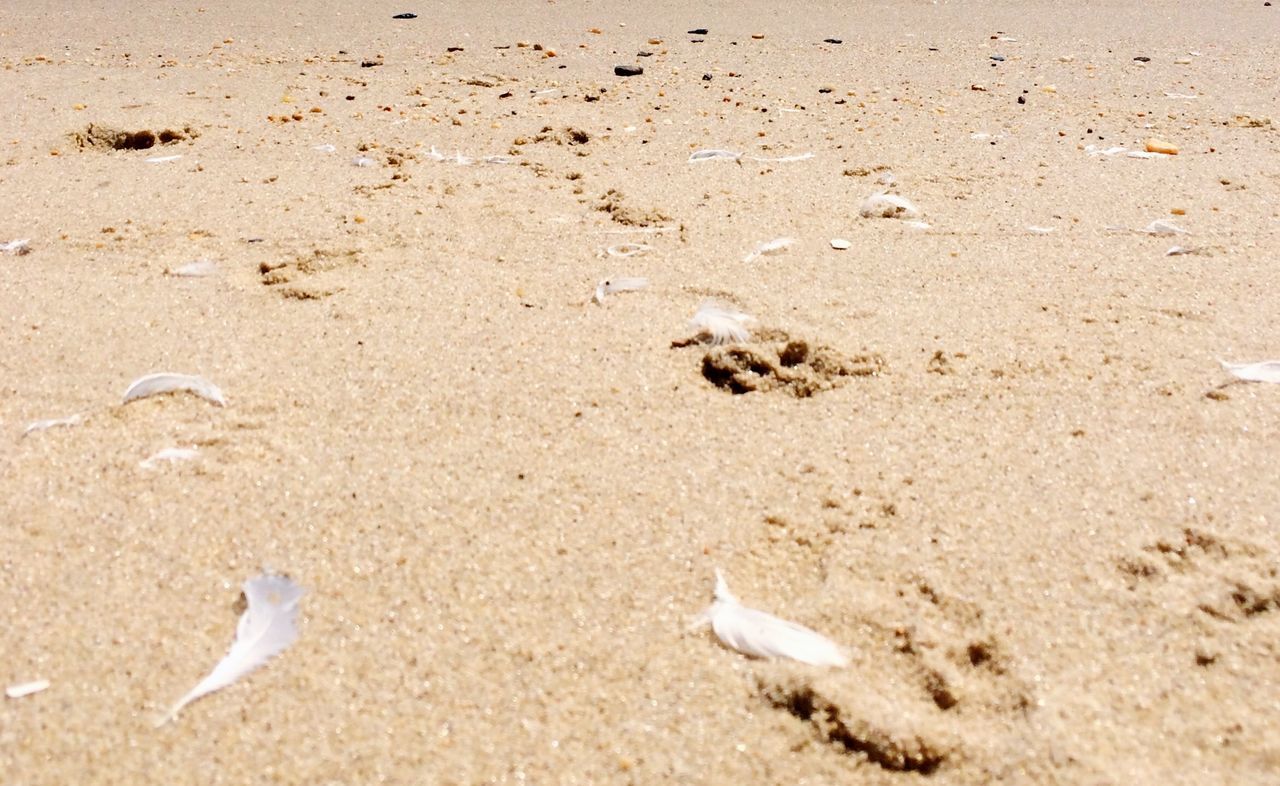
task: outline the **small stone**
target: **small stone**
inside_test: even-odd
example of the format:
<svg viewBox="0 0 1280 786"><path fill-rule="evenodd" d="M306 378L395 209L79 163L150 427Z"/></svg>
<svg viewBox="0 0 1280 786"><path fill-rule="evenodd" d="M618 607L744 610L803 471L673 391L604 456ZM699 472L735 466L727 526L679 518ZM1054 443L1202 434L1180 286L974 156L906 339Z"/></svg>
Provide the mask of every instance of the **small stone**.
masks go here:
<svg viewBox="0 0 1280 786"><path fill-rule="evenodd" d="M400 20L413 19L417 18L417 14L408 12L395 14L392 18Z"/></svg>
<svg viewBox="0 0 1280 786"><path fill-rule="evenodd" d="M1176 215L1181 216L1186 215L1186 211L1184 208L1174 207L1176 208L1171 208L1170 212L1172 215Z"/></svg>
<svg viewBox="0 0 1280 786"><path fill-rule="evenodd" d="M1005 61L1006 58L1002 55L990 55L990 59L994 61L1001 62Z"/></svg>
<svg viewBox="0 0 1280 786"><path fill-rule="evenodd" d="M702 81L712 81L713 77L712 74L708 73L704 73L702 76Z"/></svg>
<svg viewBox="0 0 1280 786"><path fill-rule="evenodd" d="M1063 55L1058 58L1059 62L1069 63L1074 61L1074 57L1070 55Z"/></svg>
<svg viewBox="0 0 1280 786"><path fill-rule="evenodd" d="M1146 63L1146 62L1150 62L1151 58L1147 56L1137 56L1133 57L1134 61Z"/></svg>
<svg viewBox="0 0 1280 786"><path fill-rule="evenodd" d="M822 94L828 94L834 92L834 87L827 85L823 85L818 88L818 92Z"/></svg>
<svg viewBox="0 0 1280 786"><path fill-rule="evenodd" d="M649 57L654 56L652 52L645 51L641 51L637 53L637 57Z"/></svg>
<svg viewBox="0 0 1280 786"><path fill-rule="evenodd" d="M1166 141L1154 137L1146 139L1144 145L1146 152L1170 155L1177 155L1179 151L1178 147Z"/></svg>
<svg viewBox="0 0 1280 786"><path fill-rule="evenodd" d="M615 75L625 77L643 75L643 68L639 66L617 65L614 69Z"/></svg>
<svg viewBox="0 0 1280 786"><path fill-rule="evenodd" d="M850 241L842 238L834 238L829 241L832 248L836 250L848 250L851 246Z"/></svg>
<svg viewBox="0 0 1280 786"><path fill-rule="evenodd" d="M697 28L688 31L688 34L693 35L706 35L709 33L708 29L702 28Z"/></svg>
<svg viewBox="0 0 1280 786"><path fill-rule="evenodd" d="M647 41L648 44L653 45L659 45L663 44L662 39L656 38L649 38Z"/></svg>
<svg viewBox="0 0 1280 786"><path fill-rule="evenodd" d="M1026 100L1025 96L1020 95L1017 99L1017 103L1021 105L1026 103Z"/></svg>
<svg viewBox="0 0 1280 786"><path fill-rule="evenodd" d="M1188 65L1192 63L1192 60L1189 58L1178 58L1174 60L1174 64L1181 65Z"/></svg>
<svg viewBox="0 0 1280 786"><path fill-rule="evenodd" d="M751 33L751 38L755 40L760 40L764 39L765 35L761 33Z"/></svg>
<svg viewBox="0 0 1280 786"><path fill-rule="evenodd" d="M832 38L827 38L823 40L824 43L835 44L842 44L842 39Z"/></svg>

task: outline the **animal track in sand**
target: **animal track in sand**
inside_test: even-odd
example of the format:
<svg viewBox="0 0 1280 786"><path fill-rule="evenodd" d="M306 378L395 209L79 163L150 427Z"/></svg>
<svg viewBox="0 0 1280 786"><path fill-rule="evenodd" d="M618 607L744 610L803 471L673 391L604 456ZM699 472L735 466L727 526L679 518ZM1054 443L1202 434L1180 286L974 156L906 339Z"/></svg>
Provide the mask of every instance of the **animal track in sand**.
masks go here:
<svg viewBox="0 0 1280 786"><path fill-rule="evenodd" d="M735 394L775 391L786 393L797 398L807 398L819 392L836 388L853 378L879 375L885 368L885 361L879 354L867 353L848 355L825 345L812 345L804 340L791 338L787 333L777 330L766 330L755 333L752 342L711 347L702 360L702 375L715 386Z"/></svg>
<svg viewBox="0 0 1280 786"><path fill-rule="evenodd" d="M326 298L340 291L340 287L334 288L311 285L303 286L298 282L360 263L356 251L333 251L316 249L309 255L298 256L289 261L276 263L264 262L259 265L260 282L265 286L272 288L283 298L294 300L317 300Z"/></svg>

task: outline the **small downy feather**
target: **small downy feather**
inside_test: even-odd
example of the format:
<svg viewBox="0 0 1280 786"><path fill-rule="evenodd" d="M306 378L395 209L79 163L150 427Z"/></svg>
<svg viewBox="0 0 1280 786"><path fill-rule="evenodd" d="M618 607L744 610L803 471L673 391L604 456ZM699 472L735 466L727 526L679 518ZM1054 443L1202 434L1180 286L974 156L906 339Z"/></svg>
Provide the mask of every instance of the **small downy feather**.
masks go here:
<svg viewBox="0 0 1280 786"><path fill-rule="evenodd" d="M1158 235L1168 235L1189 234L1191 233L1166 219L1158 219L1153 221L1141 231L1147 234Z"/></svg>
<svg viewBox="0 0 1280 786"><path fill-rule="evenodd" d="M795 239L788 237L781 237L773 240L759 243L753 250L744 257L743 262L748 263L762 256L768 256L781 254L785 252L788 248L796 243Z"/></svg>
<svg viewBox="0 0 1280 786"><path fill-rule="evenodd" d="M859 209L860 215L867 218L902 218L915 219L921 216L920 210L911 202L904 197L886 192L878 192L871 195L864 200Z"/></svg>
<svg viewBox="0 0 1280 786"><path fill-rule="evenodd" d="M599 282L594 292L593 299L597 304L602 304L608 295L620 292L641 290L648 286L648 279L641 277L610 277Z"/></svg>
<svg viewBox="0 0 1280 786"><path fill-rule="evenodd" d="M694 152L690 156L687 162L692 163L721 159L740 160L743 154L732 151L720 149L705 149Z"/></svg>
<svg viewBox="0 0 1280 786"><path fill-rule="evenodd" d="M1251 382L1280 383L1280 360L1266 361L1247 364L1232 363L1219 360L1224 370L1241 380Z"/></svg>
<svg viewBox="0 0 1280 786"><path fill-rule="evenodd" d="M783 658L818 666L844 667L848 665L848 658L842 647L826 637L806 627L742 605L730 591L721 571L716 569L715 601L699 617L695 625L710 624L715 634L725 646L747 655L762 658Z"/></svg>
<svg viewBox="0 0 1280 786"><path fill-rule="evenodd" d="M185 264L171 270L166 270L167 275L178 277L185 277L192 278L213 276L217 271L217 264L213 260L205 259L198 259Z"/></svg>
<svg viewBox="0 0 1280 786"><path fill-rule="evenodd" d="M724 309L712 301L703 301L690 322L690 326L697 330L699 336L713 344L720 344L749 341L750 336L747 323L754 321L753 317L741 312Z"/></svg>
<svg viewBox="0 0 1280 786"><path fill-rule="evenodd" d="M220 406L225 406L226 400L221 390L215 385L200 377L183 374L163 372L144 376L134 381L125 392L122 403L127 404L132 401L151 396L174 392L189 392Z"/></svg>
<svg viewBox="0 0 1280 786"><path fill-rule="evenodd" d="M293 644L297 637L296 619L299 601L306 591L285 576L265 574L247 580L242 589L249 605L238 622L235 641L227 654L206 677L172 707L156 725L160 726L176 718L179 712L188 704L203 696L226 687L261 666Z"/></svg>

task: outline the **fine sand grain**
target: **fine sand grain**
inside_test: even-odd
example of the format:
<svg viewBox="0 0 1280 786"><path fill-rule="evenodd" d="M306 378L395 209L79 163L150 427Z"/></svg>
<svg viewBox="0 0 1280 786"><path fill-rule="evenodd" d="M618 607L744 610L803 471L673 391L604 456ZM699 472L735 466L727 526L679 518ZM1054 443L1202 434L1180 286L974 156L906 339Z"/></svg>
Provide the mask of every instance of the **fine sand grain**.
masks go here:
<svg viewBox="0 0 1280 786"><path fill-rule="evenodd" d="M0 700L0 781L16 784L601 784L1263 784L1280 782L1279 385L1232 381L1219 364L1280 358L1280 9L1261 2L716 3L444 2L134 4L11 0L0 7L0 243L29 238L28 254L0 253L0 685L50 681L42 692ZM241 585L267 568L304 586L296 644L158 730L151 724L228 651L242 607ZM844 670L748 659L688 625L711 601L717 566L744 603L813 628L849 649ZM119 403L131 380L159 371L197 375L219 386L224 408L184 393ZM705 300L755 317L749 342L708 347L688 322ZM921 216L860 217L863 200L885 189L917 206ZM649 286L591 302L598 282L642 276ZM1132 232L1163 218L1190 232L1174 237ZM195 451L193 460L138 465L173 446ZM1130 157L1152 138L1177 148L1177 156ZM630 258L605 252L623 242L652 247ZM58 427L23 433L30 422L74 417ZM784 236L786 253L746 254ZM706 148L743 155L690 163Z"/></svg>

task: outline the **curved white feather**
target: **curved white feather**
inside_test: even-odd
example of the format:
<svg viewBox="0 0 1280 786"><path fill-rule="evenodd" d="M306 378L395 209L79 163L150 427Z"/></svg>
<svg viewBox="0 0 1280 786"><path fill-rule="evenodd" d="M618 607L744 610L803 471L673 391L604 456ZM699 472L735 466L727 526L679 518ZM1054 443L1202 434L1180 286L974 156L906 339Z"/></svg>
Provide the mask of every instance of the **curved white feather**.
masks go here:
<svg viewBox="0 0 1280 786"><path fill-rule="evenodd" d="M596 303L602 304L606 296L619 292L640 290L648 287L648 279L641 277L612 277L600 281L596 287L593 299Z"/></svg>
<svg viewBox="0 0 1280 786"><path fill-rule="evenodd" d="M844 667L848 665L848 658L841 646L826 637L806 627L759 610L743 606L729 590L721 572L716 570L715 602L703 613L703 619L709 622L715 634L724 645L741 653L760 658L783 658L818 666Z"/></svg>
<svg viewBox="0 0 1280 786"><path fill-rule="evenodd" d="M738 160L744 154L732 151L720 149L705 149L694 152L690 156L687 162L691 163L721 159L727 159Z"/></svg>
<svg viewBox="0 0 1280 786"><path fill-rule="evenodd" d="M60 427L68 427L78 425L84 421L84 416L81 414L74 414L66 417L38 420L29 423L25 428L22 436L25 437L31 434L53 428Z"/></svg>
<svg viewBox="0 0 1280 786"><path fill-rule="evenodd" d="M754 321L753 317L744 313L725 309L710 301L704 301L691 320L690 325L713 344L720 344L749 341L750 336L747 323Z"/></svg>
<svg viewBox="0 0 1280 786"><path fill-rule="evenodd" d="M886 218L919 218L922 212L911 202L900 195L878 192L871 195L864 200L859 209L861 216L869 218L877 217Z"/></svg>
<svg viewBox="0 0 1280 786"><path fill-rule="evenodd" d="M1224 370L1241 380L1255 382L1280 383L1280 360L1266 361L1248 364L1232 363L1219 360Z"/></svg>
<svg viewBox="0 0 1280 786"><path fill-rule="evenodd" d="M248 604L237 625L236 639L228 653L203 680L173 706L156 725L161 725L175 718L186 705L203 696L231 685L241 677L256 669L291 645L297 638L296 619L299 601L306 591L286 577L266 574L247 580L243 588Z"/></svg>
<svg viewBox="0 0 1280 786"><path fill-rule="evenodd" d="M125 392L122 403L127 403L142 398L172 392L190 392L219 406L224 406L226 401L221 390L215 385L200 377L182 374L162 372L144 376L134 381Z"/></svg>
<svg viewBox="0 0 1280 786"><path fill-rule="evenodd" d="M788 237L781 237L773 240L759 243L751 252L744 257L744 262L750 262L761 256L775 255L783 253L796 242L795 239Z"/></svg>

